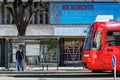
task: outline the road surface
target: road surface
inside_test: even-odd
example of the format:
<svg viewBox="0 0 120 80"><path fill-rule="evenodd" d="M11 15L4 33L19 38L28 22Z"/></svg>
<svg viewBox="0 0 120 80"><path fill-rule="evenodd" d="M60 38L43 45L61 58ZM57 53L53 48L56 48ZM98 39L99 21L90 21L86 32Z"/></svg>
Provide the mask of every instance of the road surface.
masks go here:
<svg viewBox="0 0 120 80"><path fill-rule="evenodd" d="M114 80L114 78L113 73L109 72L99 73L91 73L91 71L27 71L23 72L11 71L1 71L0 74L0 80ZM120 80L120 75L118 72L117 76L117 80Z"/></svg>

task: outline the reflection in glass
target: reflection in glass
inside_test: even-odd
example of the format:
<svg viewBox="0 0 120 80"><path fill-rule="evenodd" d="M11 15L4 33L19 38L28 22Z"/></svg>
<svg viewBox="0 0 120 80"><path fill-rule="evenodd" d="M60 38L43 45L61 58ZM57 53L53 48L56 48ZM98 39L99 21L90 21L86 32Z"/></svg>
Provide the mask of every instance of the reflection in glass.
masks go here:
<svg viewBox="0 0 120 80"><path fill-rule="evenodd" d="M27 58L27 64L31 65L35 65L39 63L38 58L38 56L29 56L25 57Z"/></svg>
<svg viewBox="0 0 120 80"><path fill-rule="evenodd" d="M108 31L107 34L107 45L110 46L120 46L120 32L118 31Z"/></svg>
<svg viewBox="0 0 120 80"><path fill-rule="evenodd" d="M92 47L93 50L100 50L101 46L101 31L96 31L94 35Z"/></svg>
<svg viewBox="0 0 120 80"><path fill-rule="evenodd" d="M89 29L89 31L85 40L84 48L82 49L86 50L90 50L91 48L91 42L93 29L95 27L91 26Z"/></svg>
<svg viewBox="0 0 120 80"><path fill-rule="evenodd" d="M45 41L41 41L40 50L40 62L43 63L53 63L57 62L57 40L43 40Z"/></svg>

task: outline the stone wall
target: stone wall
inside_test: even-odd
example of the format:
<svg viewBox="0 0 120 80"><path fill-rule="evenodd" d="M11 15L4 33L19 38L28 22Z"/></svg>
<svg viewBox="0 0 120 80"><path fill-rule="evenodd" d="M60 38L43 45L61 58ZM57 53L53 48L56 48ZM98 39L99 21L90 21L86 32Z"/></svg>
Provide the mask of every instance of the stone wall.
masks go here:
<svg viewBox="0 0 120 80"><path fill-rule="evenodd" d="M38 35L36 36L41 35L53 35L54 33L53 26L45 25L40 26L38 25L33 25L35 26L31 25L29 27L28 25L26 32L26 36L31 36ZM0 36L17 36L18 32L16 26L14 25L0 25Z"/></svg>
<svg viewBox="0 0 120 80"><path fill-rule="evenodd" d="M17 29L14 25L0 25L0 36L16 36L18 34Z"/></svg>
<svg viewBox="0 0 120 80"><path fill-rule="evenodd" d="M38 35L36 36L43 35L54 35L54 27L50 25L43 25L39 26L35 25L32 25L28 26L28 27L26 31L26 35L29 36L33 36Z"/></svg>
<svg viewBox="0 0 120 80"><path fill-rule="evenodd" d="M84 31L84 27L86 30L89 25L29 25L27 28L26 32L26 36L55 36L53 35L57 36L61 36L59 35L55 35L55 31L56 33L55 29L58 28L64 28L62 29L67 28L69 28L67 29L72 28L77 28L82 27ZM0 36L17 36L18 32L16 26L14 25L0 25ZM62 36L66 35L65 34L64 32ZM72 32L74 33L74 29ZM74 37L74 34L73 35Z"/></svg>

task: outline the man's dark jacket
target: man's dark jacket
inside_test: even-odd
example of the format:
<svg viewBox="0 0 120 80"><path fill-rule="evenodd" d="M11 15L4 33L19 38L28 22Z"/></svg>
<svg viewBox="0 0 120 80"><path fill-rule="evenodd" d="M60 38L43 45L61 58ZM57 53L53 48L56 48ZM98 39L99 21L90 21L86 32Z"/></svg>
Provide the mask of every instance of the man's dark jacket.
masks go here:
<svg viewBox="0 0 120 80"><path fill-rule="evenodd" d="M16 53L16 60L20 61L24 59L24 55L22 50L22 52L18 51Z"/></svg>

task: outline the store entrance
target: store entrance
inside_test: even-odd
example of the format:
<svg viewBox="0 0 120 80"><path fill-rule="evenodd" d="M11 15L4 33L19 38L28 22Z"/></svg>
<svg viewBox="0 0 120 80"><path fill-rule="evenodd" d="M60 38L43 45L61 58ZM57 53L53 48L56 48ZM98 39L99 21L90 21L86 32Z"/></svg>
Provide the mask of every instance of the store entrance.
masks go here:
<svg viewBox="0 0 120 80"><path fill-rule="evenodd" d="M81 56L82 53L81 53L80 49L83 44L83 40L78 39L74 40L70 39L72 40L69 39L66 39L64 42L64 64L67 65L76 65L81 63L81 58L82 54Z"/></svg>

